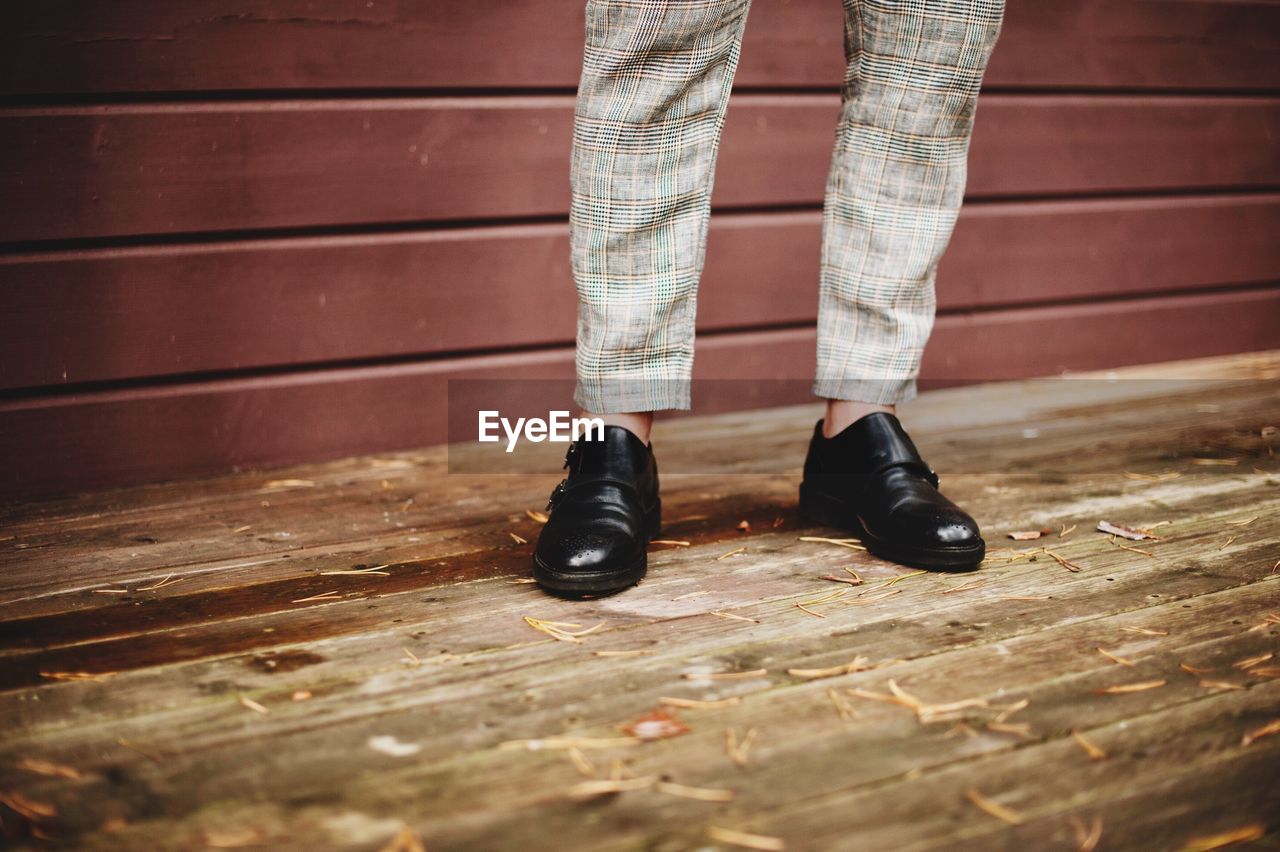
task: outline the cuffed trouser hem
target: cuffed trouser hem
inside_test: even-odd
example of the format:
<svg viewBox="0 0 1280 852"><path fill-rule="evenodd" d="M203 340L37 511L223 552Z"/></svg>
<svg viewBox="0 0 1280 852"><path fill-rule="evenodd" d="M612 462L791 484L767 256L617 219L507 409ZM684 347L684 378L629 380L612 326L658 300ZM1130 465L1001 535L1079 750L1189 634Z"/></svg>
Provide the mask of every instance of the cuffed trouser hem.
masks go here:
<svg viewBox="0 0 1280 852"><path fill-rule="evenodd" d="M573 400L585 411L595 414L611 414L668 410L688 410L691 406L691 382L687 379L665 379L625 378L585 379L579 378L576 383Z"/></svg>
<svg viewBox="0 0 1280 852"><path fill-rule="evenodd" d="M917 395L917 386L915 378L884 379L850 379L835 380L821 379L814 382L813 393L819 398L860 402L869 404L892 405L908 401Z"/></svg>

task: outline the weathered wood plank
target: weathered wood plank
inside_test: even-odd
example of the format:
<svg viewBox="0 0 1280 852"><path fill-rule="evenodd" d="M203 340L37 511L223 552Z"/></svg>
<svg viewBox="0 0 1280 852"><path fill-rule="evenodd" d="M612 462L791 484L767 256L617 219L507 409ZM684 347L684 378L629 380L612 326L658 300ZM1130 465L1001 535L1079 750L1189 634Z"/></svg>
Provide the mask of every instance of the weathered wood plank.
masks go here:
<svg viewBox="0 0 1280 852"><path fill-rule="evenodd" d="M219 706L227 723L204 748L217 747L221 772L209 779L209 763L178 715L107 726L162 758L144 772L147 788L172 794L195 783L203 792L187 799L195 808L208 797L238 800L248 788L274 799L285 789L297 794L322 787L330 773L322 767L338 758L349 764L367 738L377 733L419 745L418 760L395 763L374 755L362 757L378 772L361 776L363 792L349 801L379 810L392 806L423 819L453 847L446 826L458 826L468 845L510 836L503 820L476 826L465 811L487 810L486 802L500 801L509 827L527 819L517 807L537 807L545 829L586 841L598 829L583 824L562 794L574 775L558 754L526 756L493 748L501 738L560 733L559 721L569 712L568 732L599 733L619 722L619 693L603 687L611 679L642 682L625 690L626 700L639 713L659 694L689 693L655 662L609 661L610 675L596 677L594 691L584 694L584 663L554 674L537 668L504 671L496 696L485 698L473 671L448 700L417 689L396 696L386 691L392 682L421 680L404 667L371 679L362 691L374 717L351 716L351 697L341 701L326 725L333 753L288 746L314 741L323 710L318 704L289 705L284 688L272 691L285 702L252 692L285 717L251 717L226 695ZM1089 729L1198 700L1209 692L1176 668L1179 661L1216 666L1255 653L1274 639L1247 629L1276 600L1266 583L1108 617L1066 617L1054 627L1023 622L1023 634L1010 639L997 628L981 641L842 678L840 683L883 691L884 678L896 677L908 690L932 702L983 696L996 703L1026 696L1032 703L1026 714L1040 737L1060 740L1072 726ZM752 813L783 812L791 804L899 776L909 768L929 768L1011 749L1017 738L991 733L946 742L945 726L920 728L910 712L876 703L865 704L855 725L839 725L824 692L831 681L803 683L772 678L766 689L750 681L692 685L697 695L743 694L747 701L739 708L688 715L696 730L678 744L624 752L636 772L677 771L677 780L706 784L717 774L741 789ZM757 641L738 646L734 656L698 657L695 646L684 651L685 671L795 659L820 634L803 619L771 656ZM757 762L769 771L737 776L722 755L711 768L706 762L719 751L722 726L748 721L768 734L757 750ZM904 656L892 640L893 622L880 629L832 634L854 644L846 652L865 649ZM1172 668L1166 687L1130 696L1094 696L1094 688L1138 680ZM491 720L478 731L460 730L450 706L482 707ZM605 815L622 831L645 830L628 799ZM885 741L894 748L859 748L859 759L832 778L829 754ZM1134 671L1115 665L1092 650L1101 639L1139 661ZM443 784L440 796L408 803L400 794L411 786ZM693 805L643 803L647 815L688 816ZM268 735L282 757L263 761L245 758ZM53 733L44 744L102 735L91 727ZM1170 636L1123 639L1125 626L1166 629ZM937 646L938 627L918 622L914 641ZM1234 680L1258 685L1260 678L1235 676ZM479 749L471 754L459 753L460 746ZM192 763L182 753L195 748Z"/></svg>
<svg viewBox="0 0 1280 852"><path fill-rule="evenodd" d="M0 258L5 287L0 292L0 387L9 388L433 353L572 343L576 312L566 226L540 224L391 234L232 241L223 243L18 254ZM965 208L939 273L938 302L942 313L1032 303L1181 291L1280 280L1280 195L1262 194L975 204ZM815 319L821 213L807 212L714 215L710 228L706 270L699 296L699 329L709 331L811 322ZM235 316L235 327L210 327L209 316ZM483 342L473 332L484 326Z"/></svg>
<svg viewBox="0 0 1280 852"><path fill-rule="evenodd" d="M0 241L54 240L267 229L567 215L572 99L564 95L499 98L412 98L306 101L252 101L0 110L0 191L7 201L0 218ZM982 102L969 159L969 194L973 198L1179 190L1268 189L1280 185L1279 99L1262 97L992 96ZM713 203L722 208L818 204L823 195L838 97L818 95L741 95L729 107ZM779 151L787 151L787 169L772 168Z"/></svg>
<svg viewBox="0 0 1280 852"><path fill-rule="evenodd" d="M583 20L581 3L523 0L489 8L458 0L397 4L394 8L353 2L310 3L294 0L249 4L235 0L173 2L145 9L81 0L10 3L0 17L0 93L13 94L148 92L198 92L208 90L306 89L574 87L579 79ZM1280 88L1272 55L1278 15L1270 4L1115 0L1018 0L1009 4L1000 43L985 78L994 87L1142 88L1195 90ZM842 65L840 8L815 0L794 0L785 4L757 3L751 11L737 84L752 87L833 87L839 83Z"/></svg>
<svg viewBox="0 0 1280 852"><path fill-rule="evenodd" d="M118 600L88 589L151 586L173 575L183 585L142 595L146 599L218 589L239 577L273 581L304 577L316 570L409 561L440 547L462 560L479 559L495 547L510 550L509 530L531 539L537 528L523 513L542 504L559 458L555 449L524 461L527 477L470 477L447 473L446 450L440 448L352 465L337 463L217 482L215 490L179 485L140 489L86 502L84 516L46 511L46 504L14 504L4 523L15 538L0 544L0 565L8 582L3 602L39 608L60 597L75 612ZM1192 462L1207 446L1250 467L1269 464L1263 442L1246 436L1280 415L1273 390L1260 380L1270 368L1265 358L1242 375L1254 375L1253 384L1198 379L1195 366L1165 368L1182 379L1044 381L928 393L904 407L904 415L926 456L945 475L982 473L983 481L1010 482L1011 473L1040 471L1037 477L1076 475L1043 493L1052 502L1109 488L1115 499L1100 511L1123 512L1149 494L1169 506L1208 494L1193 474L1211 471ZM761 490L756 483L708 479L718 472L796 475L808 430L821 412L807 407L659 423L657 437L664 471L679 474L668 483L667 533L685 537L733 537L738 514L767 525L793 501L792 484ZM997 494L988 496L980 483L963 476L955 484L983 523L1017 523L1038 528L1054 518L1040 514L1010 516ZM1234 500L1233 495L1256 486L1237 476L1212 489L1213 499ZM1161 484L1119 478L1122 469L1189 478ZM709 486L722 496L710 514L696 505ZM750 433L759 451L744 456L728 451ZM449 488L466 487L467 503L450 502ZM706 526L679 519L707 514Z"/></svg>
<svg viewBox="0 0 1280 852"><path fill-rule="evenodd" d="M946 489L980 513L993 545L1011 528L1077 523L1077 530L1043 543L1083 567L1073 574L1042 555L1033 563L998 550L983 571L963 577L913 575L847 549L796 540L807 528L769 520L790 510L796 460L813 408L662 423L663 459L701 456L730 431L770 460L767 471L675 475L666 484L674 513L707 516L674 521L690 548L655 549L652 576L626 595L574 604L502 580L528 551L505 543L489 577L416 588L408 571L493 549L484 544L520 515L537 476L506 489L445 473L442 450L403 454L385 490L376 467L345 462L291 470L318 485L263 492L261 474L220 479L207 495L190 483L89 497L79 518L67 500L16 512L20 544L39 544L44 557L77 559L108 543L105 573L128 569L128 543L111 538L154 524L177 540L183 514L198 528L269 498L284 518L312 520L290 560L274 541L274 566L235 568L207 587L225 538L198 536L185 560L177 549L143 558L153 569L176 563L184 579L158 591L150 613L126 599L96 600L80 624L64 601L7 603L0 615L2 670L117 662L127 670L98 682L54 683L0 694L0 715L16 723L0 735L0 786L57 806L60 818L46 824L65 846L187 848L236 836L275 846L377 848L408 823L434 848L485 849L556 842L577 848L698 845L708 823L778 833L794 848L827 848L852 834L891 847L1043 845L1071 840L1068 816L1103 814L1107 844L1148 836L1176 846L1192 835L1271 818L1276 796L1267 782L1280 738L1241 747L1241 736L1275 718L1275 675L1239 664L1277 649L1277 578L1271 568L1280 517L1261 426L1275 419L1274 356L1130 371L1124 378L946 390L922 398L919 434L931 460L945 459ZM563 734L608 736L664 696L743 698L737 706L679 713L693 731L674 741L588 754L600 771L614 754L636 773L738 791L732 803L694 802L647 790L588 805L565 798L579 776L561 752L498 748L503 740ZM366 599L292 605L277 580L309 574L291 559L330 559L358 546L363 532L325 529L344 504L360 514L395 505L399 489L434 480L438 519L416 565L395 565L387 578L349 578ZM984 727L997 710L970 709L974 738L919 723L909 709L862 700L858 718L842 722L827 696L828 687L888 690L888 679L922 700L1030 701L1008 721L1028 724L1028 737ZM579 646L549 640L522 624L521 614L605 626ZM1091 529L1098 518L1159 527L1160 540L1122 549ZM854 567L869 583L806 614L794 605L833 588L817 575ZM1026 814L1023 827L1009 830L964 801L971 786ZM785 669L843 664L860 654L877 668L821 680L801 681ZM735 767L724 754L723 728L760 731L745 768ZM84 772L82 780L48 778L17 767L23 757L52 760ZM1111 755L1094 765L1069 735L1077 727ZM1164 686L1131 694L1095 695L1101 688L1157 678ZM418 751L396 758L370 746L381 735ZM1203 453L1240 460L1235 471L1192 464ZM365 547L405 543L408 528L374 534ZM6 577L37 574L5 548ZM759 668L764 676L715 681L707 673ZM219 609L217 588L258 610ZM648 656L595 657L599 649L648 649ZM1127 470L1180 476L1155 482L1121 476ZM270 709L262 716L236 702L241 694ZM739 514L753 521L750 536L732 529ZM77 546L77 527L102 542ZM1201 685L1201 680L1229 681L1241 690ZM715 556L745 544L748 551L720 561ZM712 608L753 620L718 619ZM74 571L92 580L87 559Z"/></svg>

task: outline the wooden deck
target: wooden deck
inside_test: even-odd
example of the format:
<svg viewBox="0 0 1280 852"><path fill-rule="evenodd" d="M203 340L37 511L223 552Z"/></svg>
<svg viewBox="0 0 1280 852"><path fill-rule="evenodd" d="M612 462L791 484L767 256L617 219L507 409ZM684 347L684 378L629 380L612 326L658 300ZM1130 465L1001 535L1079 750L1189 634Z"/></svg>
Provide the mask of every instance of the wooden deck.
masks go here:
<svg viewBox="0 0 1280 852"><path fill-rule="evenodd" d="M816 407L665 422L654 441L668 468L732 444L757 473L666 476L664 539L690 544L654 544L649 579L623 595L577 603L550 598L526 581L535 518L556 475L508 477L448 475L442 448L4 507L0 541L0 803L7 841L36 848L561 849L729 849L736 830L761 849L1173 849L1238 839L1273 846L1280 826L1280 659L1280 512L1280 435L1280 352L1121 371L1108 379L996 385L927 393L903 414L949 494L977 515L993 552L977 574L923 575L879 561L856 549L802 538L837 534L807 525L794 512L797 473ZM688 732L640 742L622 728L661 707ZM523 617L600 628L572 642L533 629ZM1100 520L1153 530L1156 541L1118 541L1094 530ZM1011 541L1008 532L1044 529L1041 541Z"/></svg>

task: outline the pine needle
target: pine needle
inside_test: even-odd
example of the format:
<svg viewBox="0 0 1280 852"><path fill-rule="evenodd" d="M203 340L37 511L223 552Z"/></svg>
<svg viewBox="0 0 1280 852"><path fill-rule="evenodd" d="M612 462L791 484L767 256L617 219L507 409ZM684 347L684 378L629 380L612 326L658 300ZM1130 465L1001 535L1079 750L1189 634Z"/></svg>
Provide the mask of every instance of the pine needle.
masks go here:
<svg viewBox="0 0 1280 852"><path fill-rule="evenodd" d="M523 615L524 622L536 630L550 636L559 641L581 643L581 637L597 631L603 628L605 622L602 621L590 628L573 631L567 630L563 628L580 628L581 624L543 620Z"/></svg>
<svg viewBox="0 0 1280 852"><path fill-rule="evenodd" d="M632 650L598 650L593 652L595 656L604 657L626 657L652 655L656 651L644 649L634 649Z"/></svg>
<svg viewBox="0 0 1280 852"><path fill-rule="evenodd" d="M329 591L300 599L296 599L290 602L295 604L300 603L324 601L333 601L338 600L342 597L338 591Z"/></svg>
<svg viewBox="0 0 1280 852"><path fill-rule="evenodd" d="M809 536L799 536L798 541L817 543L825 543L849 549L861 551L866 551L867 548L856 539L836 539L823 537Z"/></svg>
<svg viewBox="0 0 1280 852"><path fill-rule="evenodd" d="M712 840L737 846L767 852L780 852L785 849L785 843L781 838L744 832L738 830L714 826L708 826L705 831L706 836Z"/></svg>
<svg viewBox="0 0 1280 852"><path fill-rule="evenodd" d="M499 744L498 749L511 749L520 748L530 751L577 748L581 750L590 749L604 749L635 746L644 742L638 737L616 737L606 738L584 737L548 737L531 739L505 741Z"/></svg>
<svg viewBox="0 0 1280 852"><path fill-rule="evenodd" d="M1165 685L1167 681L1163 680L1157 680L1110 686L1093 690L1095 694L1127 694L1145 691L1161 687Z"/></svg>
<svg viewBox="0 0 1280 852"><path fill-rule="evenodd" d="M1199 668L1182 662L1179 667L1184 671L1191 675L1196 676L1210 672L1215 670L1212 668Z"/></svg>
<svg viewBox="0 0 1280 852"><path fill-rule="evenodd" d="M1242 740L1242 746L1247 746L1259 739L1280 733L1280 717L1266 724L1245 734Z"/></svg>
<svg viewBox="0 0 1280 852"><path fill-rule="evenodd" d="M691 709L712 709L738 705L742 699L738 695L716 700L703 700L674 697L659 697L659 703L663 705Z"/></svg>
<svg viewBox="0 0 1280 852"><path fill-rule="evenodd" d="M1183 848L1181 852L1207 852L1235 844L1257 840L1265 835L1265 827L1261 824L1254 824L1215 835L1191 838Z"/></svg>
<svg viewBox="0 0 1280 852"><path fill-rule="evenodd" d="M685 679L694 680L704 679L719 680L748 679L761 677L767 675L768 670L763 668L748 671L736 672L716 672L699 674L695 673L685 673L681 676Z"/></svg>
<svg viewBox="0 0 1280 852"><path fill-rule="evenodd" d="M658 781L655 789L659 792L679 797L708 802L730 802L737 796L734 791L725 789L696 787L679 784L672 782Z"/></svg>
<svg viewBox="0 0 1280 852"><path fill-rule="evenodd" d="M34 773L50 777L59 777L74 780L82 778L83 774L75 768L42 759L27 757L18 763L18 767Z"/></svg>
<svg viewBox="0 0 1280 852"><path fill-rule="evenodd" d="M585 756L579 748L572 747L567 750L567 755L579 773L590 779L596 775L596 768Z"/></svg>
<svg viewBox="0 0 1280 852"><path fill-rule="evenodd" d="M653 539L649 544L674 546L679 547L691 547L691 542L683 540Z"/></svg>
<svg viewBox="0 0 1280 852"><path fill-rule="evenodd" d="M1019 825L1025 820L1020 813L1002 805L987 797L976 789L971 788L965 793L968 800L987 814L1011 825Z"/></svg>
<svg viewBox="0 0 1280 852"><path fill-rule="evenodd" d="M851 662L841 665L832 667L815 669L793 668L787 670L787 674L805 679L815 679L832 677L869 669L868 661L866 657L858 655Z"/></svg>
<svg viewBox="0 0 1280 852"><path fill-rule="evenodd" d="M746 552L747 548L744 546L720 555L721 556L716 557L716 561L720 561L740 553Z"/></svg>
<svg viewBox="0 0 1280 852"><path fill-rule="evenodd" d="M707 614L726 619L737 620L757 624L761 623L759 620L739 615L717 611L708 611Z"/></svg>
<svg viewBox="0 0 1280 852"><path fill-rule="evenodd" d="M1168 631L1163 631L1133 626L1120 627L1121 630L1145 635L1164 636L1170 635Z"/></svg>
<svg viewBox="0 0 1280 852"><path fill-rule="evenodd" d="M258 702L243 695L238 695L238 701L242 706L259 714L264 715L269 714L270 710Z"/></svg>
<svg viewBox="0 0 1280 852"><path fill-rule="evenodd" d="M519 545L523 545L528 543L527 539L526 539L514 532L508 531L508 534L515 544Z"/></svg>
<svg viewBox="0 0 1280 852"><path fill-rule="evenodd" d="M828 688L827 694L832 703L835 707L840 718L846 720L855 718L859 715L856 710L843 696L839 694L835 688Z"/></svg>
<svg viewBox="0 0 1280 852"><path fill-rule="evenodd" d="M1131 661L1116 655L1098 646L1095 650L1100 654L1115 663L1121 665L1129 667L1132 667L1136 664Z"/></svg>
<svg viewBox="0 0 1280 852"><path fill-rule="evenodd" d="M644 789L654 785L657 779L654 775L630 779L619 779L593 780L581 782L573 786L568 793L570 798L581 801L622 792Z"/></svg>
<svg viewBox="0 0 1280 852"><path fill-rule="evenodd" d="M757 733L755 728L750 728L739 742L735 729L726 728L725 734L726 744L726 753L737 766L742 767L746 765L749 752Z"/></svg>
<svg viewBox="0 0 1280 852"><path fill-rule="evenodd" d="M1103 821L1100 815L1094 817L1088 829L1078 817L1072 815L1070 819L1074 830L1077 847L1076 852L1094 852L1101 838L1103 829Z"/></svg>
<svg viewBox="0 0 1280 852"><path fill-rule="evenodd" d="M1224 681L1210 680L1201 680L1198 685L1203 688L1225 690L1244 690L1244 686Z"/></svg>
<svg viewBox="0 0 1280 852"><path fill-rule="evenodd" d="M1097 761L1105 759L1107 755L1105 751L1090 741L1082 734L1078 730L1072 729L1071 733L1073 738L1085 752L1092 761Z"/></svg>
<svg viewBox="0 0 1280 852"><path fill-rule="evenodd" d="M1247 670L1259 665L1272 659L1274 655L1273 651L1264 654L1249 658L1244 659L1232 664L1234 668L1242 670Z"/></svg>

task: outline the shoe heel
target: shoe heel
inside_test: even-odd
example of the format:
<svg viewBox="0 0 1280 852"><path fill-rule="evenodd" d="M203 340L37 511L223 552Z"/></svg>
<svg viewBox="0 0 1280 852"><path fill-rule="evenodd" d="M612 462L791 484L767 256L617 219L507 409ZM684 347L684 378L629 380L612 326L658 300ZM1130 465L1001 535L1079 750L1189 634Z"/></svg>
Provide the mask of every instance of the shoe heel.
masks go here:
<svg viewBox="0 0 1280 852"><path fill-rule="evenodd" d="M802 515L813 521L822 525L850 532L861 539L865 534L855 514L842 502L803 483L800 487L799 510Z"/></svg>
<svg viewBox="0 0 1280 852"><path fill-rule="evenodd" d="M661 529L661 503L660 499L649 512L645 515L645 528L647 540L651 540L657 536Z"/></svg>

